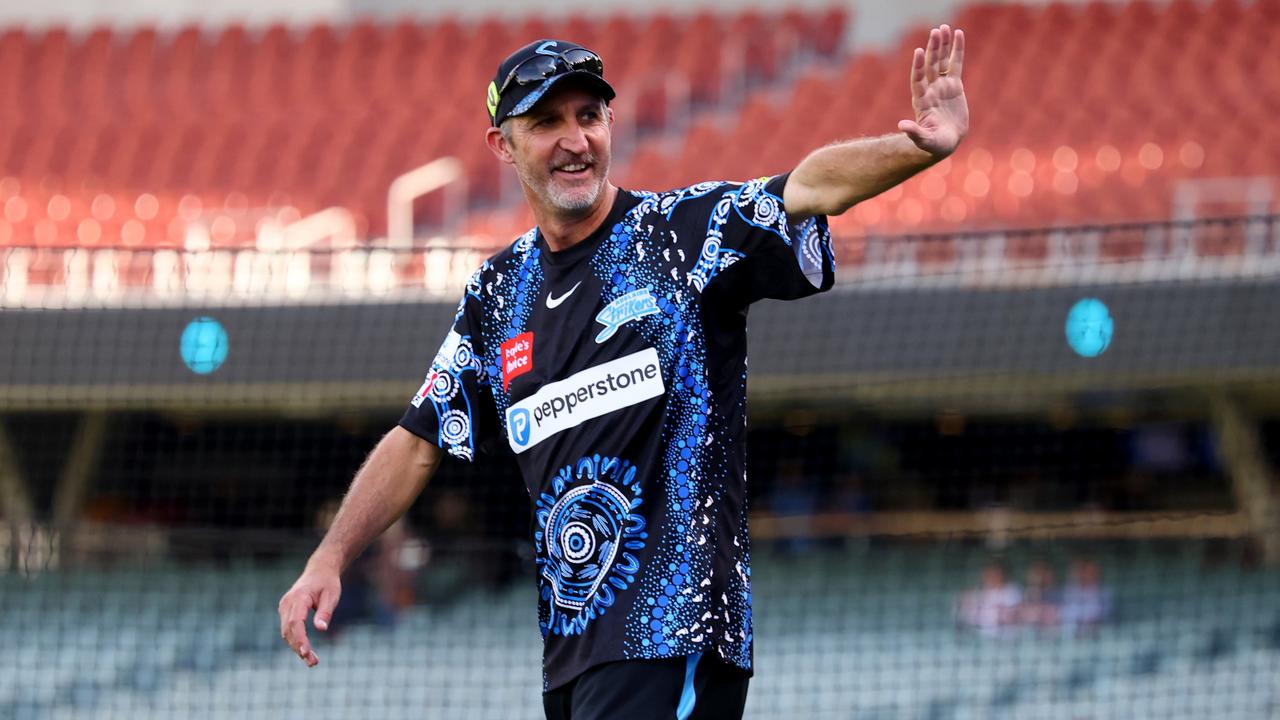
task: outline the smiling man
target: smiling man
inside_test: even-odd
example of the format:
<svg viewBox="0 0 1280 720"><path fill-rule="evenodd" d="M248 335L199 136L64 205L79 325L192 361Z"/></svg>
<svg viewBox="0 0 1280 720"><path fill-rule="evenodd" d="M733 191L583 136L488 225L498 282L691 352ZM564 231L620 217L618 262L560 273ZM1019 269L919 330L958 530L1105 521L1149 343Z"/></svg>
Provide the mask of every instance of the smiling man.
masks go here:
<svg viewBox="0 0 1280 720"><path fill-rule="evenodd" d="M492 127L485 136L490 148L504 162L513 166L544 238L552 250L564 249L600 226L614 204L619 190L608 181L611 156L612 113L607 104L616 96L612 87L603 78L603 62L593 52L571 43L547 40L533 43L512 54L500 65L494 81L489 85L488 102Z"/></svg>
<svg viewBox="0 0 1280 720"><path fill-rule="evenodd" d="M744 182L709 182L661 193L621 190L609 182L614 93L597 54L573 43L545 39L518 50L502 62L488 90L488 145L497 158L514 167L537 225L483 264L468 284L453 324L404 416L360 469L329 532L279 606L282 636L309 666L319 662L304 632L309 610L324 631L338 598L338 572L417 497L445 453L470 461L479 450L499 448L513 452L531 498L539 594L539 621L545 641L543 703L547 717L582 720L646 718L741 718L752 668L751 579L745 501L746 310L761 298L796 299L829 289L835 281L827 218L887 189L952 153L968 129L968 110L960 81L965 39L944 24L912 58L909 86L916 119L899 122L898 133L831 145L815 151L788 174Z"/></svg>

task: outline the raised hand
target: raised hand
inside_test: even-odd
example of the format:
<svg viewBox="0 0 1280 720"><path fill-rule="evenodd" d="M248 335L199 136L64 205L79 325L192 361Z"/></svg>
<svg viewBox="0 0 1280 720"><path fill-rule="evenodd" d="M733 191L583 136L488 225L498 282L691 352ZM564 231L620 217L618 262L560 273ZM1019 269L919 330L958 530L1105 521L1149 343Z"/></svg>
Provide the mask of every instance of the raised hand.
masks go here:
<svg viewBox="0 0 1280 720"><path fill-rule="evenodd" d="M945 24L938 28L931 29L926 49L916 48L913 57L910 78L910 84L915 120L902 120L897 125L918 147L937 156L946 156L954 151L969 129L969 113L961 79L965 50L964 31L954 30Z"/></svg>

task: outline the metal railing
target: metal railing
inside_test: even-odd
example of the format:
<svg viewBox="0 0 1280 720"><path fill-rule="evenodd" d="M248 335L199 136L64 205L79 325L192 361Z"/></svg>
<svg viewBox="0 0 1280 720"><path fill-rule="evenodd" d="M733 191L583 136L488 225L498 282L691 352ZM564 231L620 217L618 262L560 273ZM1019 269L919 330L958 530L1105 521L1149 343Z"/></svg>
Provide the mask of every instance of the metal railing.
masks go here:
<svg viewBox="0 0 1280 720"><path fill-rule="evenodd" d="M439 237L403 248L354 244L341 213L330 213L323 223L307 217L293 224L328 237L325 242L303 241L302 231L284 233L285 239L240 248L152 249L133 247L57 248L21 246L0 247L0 308L160 305L213 301L234 304L270 304L345 301L383 301L400 297L454 297L475 269L499 244L493 239ZM995 287L1147 282L1280 276L1280 215L1261 215L1229 218L931 235L834 239L839 282L848 289L903 286Z"/></svg>

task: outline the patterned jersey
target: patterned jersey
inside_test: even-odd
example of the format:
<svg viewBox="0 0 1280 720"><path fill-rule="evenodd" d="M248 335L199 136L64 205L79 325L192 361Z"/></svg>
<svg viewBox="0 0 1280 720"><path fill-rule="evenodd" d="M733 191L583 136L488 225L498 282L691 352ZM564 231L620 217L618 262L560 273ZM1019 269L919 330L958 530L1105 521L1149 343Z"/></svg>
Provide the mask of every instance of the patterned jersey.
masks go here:
<svg viewBox="0 0 1280 720"><path fill-rule="evenodd" d="M533 503L540 627L544 638L544 689L555 689L595 665L616 660L674 657L710 651L748 672L752 661L751 591L745 500L746 309L761 298L794 299L828 289L834 282L834 261L825 217L789 224L781 199L787 175L744 183L707 183L659 194L620 190L607 221L591 236L564 251L551 252L535 228L483 264L468 284L454 323L400 424L455 456L468 460L488 445L513 451Z"/></svg>

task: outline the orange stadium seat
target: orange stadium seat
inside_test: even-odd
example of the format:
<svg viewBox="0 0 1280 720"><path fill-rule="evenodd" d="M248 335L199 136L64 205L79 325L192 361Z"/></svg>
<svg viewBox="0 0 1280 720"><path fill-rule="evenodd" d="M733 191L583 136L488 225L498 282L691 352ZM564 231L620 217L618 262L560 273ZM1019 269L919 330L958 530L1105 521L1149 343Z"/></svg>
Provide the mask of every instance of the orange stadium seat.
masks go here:
<svg viewBox="0 0 1280 720"><path fill-rule="evenodd" d="M372 232L382 232L386 187L396 175L443 154L462 152L473 202L495 203L502 192L500 169L481 144L481 99L494 59L518 45L544 36L568 34L595 46L607 57L609 78L625 92L634 87L640 100L636 121L647 129L661 129L689 100L716 103L724 91L725 72L739 72L732 50L718 41L733 18L701 14L689 22L656 14L561 21L530 19L514 25L495 17L473 23L450 20L384 25L360 21L344 28L319 24L298 30L279 25L254 30L234 24L214 31L190 25L168 34L149 27L128 31L98 28L79 36L62 27L35 33L13 28L0 35L0 58L9 71L0 83L0 172L34 187L49 179L69 188L98 187L137 193L237 192L261 205L284 189L304 208L346 204L373 221ZM35 214L28 220L9 224L8 241L35 236ZM110 241L106 220L93 219L84 234L96 243ZM799 14L791 21L832 32L824 16ZM753 67L769 71L776 60L775 48L762 48ZM169 243L168 232L143 227L145 242ZM757 40L768 35L756 20L743 17ZM40 238L62 240L45 222ZM442 220L429 202L427 221ZM171 217L151 221L164 230ZM127 235L139 238L136 224Z"/></svg>
<svg viewBox="0 0 1280 720"><path fill-rule="evenodd" d="M887 132L911 112L905 83L910 50L922 41L922 29L912 28L891 51L839 55L848 21L843 8L681 15L655 13L594 18L369 23L333 26L156 30L4 30L0 40L0 179L0 243L46 246L182 246L188 224L222 221L210 241L242 246L252 234L252 224L224 206L227 197L242 198L245 209L272 207L284 197L302 213L342 205L364 218L374 237L385 231L385 189L397 175L447 153L462 158L475 217L465 227L508 229L521 219L508 176L483 145L482 95L497 56L544 35L573 37L603 54L609 79L620 89L619 120L643 132L637 146L615 148L615 173L625 187L659 189L704 179L740 179L789 169L813 147L835 139ZM974 119L971 135L953 159L832 223L837 232L854 235L1168 218L1181 183L1212 177L1276 177L1280 166L1273 153L1258 151L1280 141L1272 120L1280 110L1280 54L1261 52L1280 20L1280 0L1229 0L1114 3L1099 1L1031 6L993 2L967 4L954 19L971 37L965 77ZM917 262L947 264L957 248L941 243L916 250ZM1005 253L1030 260L1047 257L1048 247L1012 241ZM1116 259L1147 251L1130 237L1099 250ZM419 221L444 222L442 202L426 200ZM1206 245L1206 254L1239 252L1239 242L1224 240ZM178 209L183 196L206 198L198 212Z"/></svg>
<svg viewBox="0 0 1280 720"><path fill-rule="evenodd" d="M1273 105L1280 102L1280 78L1276 59L1256 50L1266 45L1263 17L1275 12L1275 0L1249 4L1218 0L1207 6L1178 1L1165 8L1145 3L1073 5L1055 2L1041 8L990 4L969 5L957 20L971 36L971 50L965 78L975 119L970 138L953 159L958 167L979 154L995 159L993 167L953 174L941 195L913 196L916 180L904 186L905 196L875 201L866 211L835 223L845 232L909 232L915 230L1164 218L1171 214L1174 189L1181 180L1218 176L1276 176L1280 167L1273 155L1256 149L1274 144ZM772 102L766 93L745 102L733 142L740 144L765 124L760 103L786 109L772 136L800 139L804 147L792 149L792 163L808 148L842 135L884 132L909 113L899 77L916 38L912 36L894 54L865 54L849 60L838 82L820 70L798 79L789 98ZM1128 241L1101 250L1118 259L1142 250ZM812 120L822 107L843 120L845 127ZM775 141L754 158L762 171L774 171L765 164ZM1045 248L1012 248L1014 255L1043 256ZM1043 47L1054 46L1055 63L1041 63Z"/></svg>

